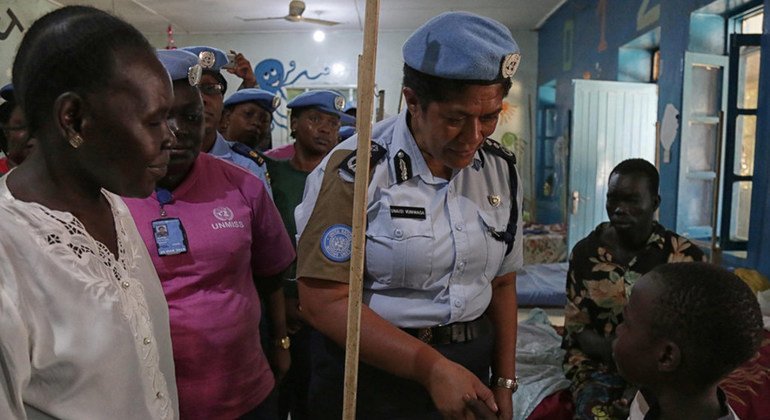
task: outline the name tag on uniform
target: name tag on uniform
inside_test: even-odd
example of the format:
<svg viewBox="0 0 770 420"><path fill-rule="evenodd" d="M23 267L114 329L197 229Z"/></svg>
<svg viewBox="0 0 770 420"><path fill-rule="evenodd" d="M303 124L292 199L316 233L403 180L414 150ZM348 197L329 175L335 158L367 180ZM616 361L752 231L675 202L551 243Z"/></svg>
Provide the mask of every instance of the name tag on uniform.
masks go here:
<svg viewBox="0 0 770 420"><path fill-rule="evenodd" d="M176 218L166 218L152 221L153 234L156 244L159 256L165 256L186 253L188 249L186 234L180 219Z"/></svg>
<svg viewBox="0 0 770 420"><path fill-rule="evenodd" d="M390 213L392 218L407 218L425 220L426 218L426 212L425 208L416 207L398 206L390 206Z"/></svg>

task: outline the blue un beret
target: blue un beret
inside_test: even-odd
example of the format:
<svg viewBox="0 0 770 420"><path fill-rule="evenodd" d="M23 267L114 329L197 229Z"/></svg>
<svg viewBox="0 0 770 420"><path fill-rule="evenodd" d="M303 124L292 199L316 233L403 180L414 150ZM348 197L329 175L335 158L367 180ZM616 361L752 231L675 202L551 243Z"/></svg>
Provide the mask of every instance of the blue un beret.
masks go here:
<svg viewBox="0 0 770 420"><path fill-rule="evenodd" d="M0 88L0 97L5 100L8 101L13 101L14 99L14 89L12 83L9 83Z"/></svg>
<svg viewBox="0 0 770 420"><path fill-rule="evenodd" d="M224 66L228 64L229 60L227 54L223 51L216 48L205 46L192 46L180 48L183 50L188 51L198 56L201 67L205 70L219 71Z"/></svg>
<svg viewBox="0 0 770 420"><path fill-rule="evenodd" d="M437 77L448 79L489 82L495 82L512 77L516 71L520 58L520 50L509 29L495 20L466 12L447 12L434 17L417 29L405 42L402 51L405 64L418 71Z"/></svg>
<svg viewBox="0 0 770 420"><path fill-rule="evenodd" d="M345 98L337 92L326 90L315 90L304 92L288 102L287 107L291 109L308 107L318 109L324 112L336 115L340 117L342 122L350 121L352 117L344 113L345 105ZM356 121L353 118L353 123Z"/></svg>
<svg viewBox="0 0 770 420"><path fill-rule="evenodd" d="M268 91L255 88L245 88L237 91L226 100L224 102L224 106L227 107L246 102L255 102L256 104L270 113L272 113L277 109L281 102L280 97Z"/></svg>
<svg viewBox="0 0 770 420"><path fill-rule="evenodd" d="M156 50L156 55L169 74L172 81L187 79L192 86L197 85L200 80L201 68L200 68L198 56L188 51L178 49L174 50L164 50Z"/></svg>

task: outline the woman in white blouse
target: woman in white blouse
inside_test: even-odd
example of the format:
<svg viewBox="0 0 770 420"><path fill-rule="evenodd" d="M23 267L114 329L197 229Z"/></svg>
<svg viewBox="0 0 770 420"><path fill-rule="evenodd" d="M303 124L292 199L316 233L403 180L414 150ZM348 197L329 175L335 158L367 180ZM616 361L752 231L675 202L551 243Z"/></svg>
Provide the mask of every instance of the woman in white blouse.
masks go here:
<svg viewBox="0 0 770 420"><path fill-rule="evenodd" d="M0 181L0 377L0 419L32 418L111 419L164 419L177 417L177 401L166 302L151 260L126 207L118 196L147 197L165 173L173 138L166 121L172 98L171 84L152 47L134 27L108 14L89 7L64 7L41 18L31 26L21 43L13 67L13 83L28 120L30 134L40 141L38 150Z"/></svg>

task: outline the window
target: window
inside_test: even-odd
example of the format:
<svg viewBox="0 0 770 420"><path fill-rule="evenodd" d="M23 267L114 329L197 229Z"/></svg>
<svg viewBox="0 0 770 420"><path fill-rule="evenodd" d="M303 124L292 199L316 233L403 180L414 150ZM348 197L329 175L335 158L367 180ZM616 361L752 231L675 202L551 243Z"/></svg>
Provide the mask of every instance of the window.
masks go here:
<svg viewBox="0 0 770 420"><path fill-rule="evenodd" d="M749 235L757 107L760 54L759 39L762 28L763 12L761 7L725 17L728 11L715 3L691 15L689 47L685 55L685 63L682 112L680 170L677 221L677 230L691 238L705 241L726 251L736 251L735 256L744 257ZM719 32L725 35L714 37Z"/></svg>
<svg viewBox="0 0 770 420"><path fill-rule="evenodd" d="M730 34L729 53L729 88L726 125L722 207L722 217L720 225L720 242L724 250L745 251L749 235L751 201L754 166L754 153L756 138L756 121L759 87L760 51L760 36L763 18L763 12L752 11L732 19L732 27L741 33Z"/></svg>

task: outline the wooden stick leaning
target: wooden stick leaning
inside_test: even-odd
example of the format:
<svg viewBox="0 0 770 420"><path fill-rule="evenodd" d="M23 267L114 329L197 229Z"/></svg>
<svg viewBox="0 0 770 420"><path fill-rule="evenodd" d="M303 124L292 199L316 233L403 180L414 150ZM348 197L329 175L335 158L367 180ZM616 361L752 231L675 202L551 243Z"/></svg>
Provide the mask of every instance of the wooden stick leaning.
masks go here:
<svg viewBox="0 0 770 420"><path fill-rule="evenodd" d="M365 249L366 211L368 200L368 192L372 122L374 99L374 87L377 45L379 8L379 0L367 0L366 4L363 46L363 55L359 56L358 73L357 133L358 137L356 157L356 166L354 188L351 255L345 359L343 412L343 419L355 420L360 339L360 322Z"/></svg>

